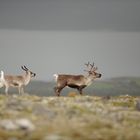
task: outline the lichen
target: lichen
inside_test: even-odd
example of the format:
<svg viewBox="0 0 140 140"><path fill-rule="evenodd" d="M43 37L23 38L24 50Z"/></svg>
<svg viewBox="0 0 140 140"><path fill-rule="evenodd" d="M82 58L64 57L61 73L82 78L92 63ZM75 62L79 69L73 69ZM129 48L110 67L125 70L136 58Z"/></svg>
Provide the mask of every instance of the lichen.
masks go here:
<svg viewBox="0 0 140 140"><path fill-rule="evenodd" d="M21 96L15 95L9 95L8 97L4 95L0 95L0 140L4 139L7 140L11 139L22 140L49 140L53 139L60 140L69 140L73 139L78 140L83 140L87 139L92 140L94 139L99 140L129 140L133 139L138 140L140 139L140 135L139 131L140 125L140 112L136 108L136 101L139 100L139 97L126 96L122 96L107 98L96 96L81 96L77 95L70 97L40 97L32 95L25 95ZM2 122L6 123L11 125L4 126ZM19 124L22 126L19 128ZM20 124L15 122L20 122ZM26 123L24 126L24 121ZM26 127L27 129L23 129ZM32 129L28 129L28 127Z"/></svg>

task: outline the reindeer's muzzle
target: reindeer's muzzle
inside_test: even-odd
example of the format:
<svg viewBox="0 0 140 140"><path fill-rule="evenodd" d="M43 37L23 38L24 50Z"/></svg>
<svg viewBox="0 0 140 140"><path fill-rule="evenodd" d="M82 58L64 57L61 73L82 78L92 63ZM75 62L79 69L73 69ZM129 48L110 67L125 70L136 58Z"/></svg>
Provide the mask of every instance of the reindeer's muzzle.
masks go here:
<svg viewBox="0 0 140 140"><path fill-rule="evenodd" d="M103 75L99 73L95 75L97 76L95 77L99 78Z"/></svg>
<svg viewBox="0 0 140 140"><path fill-rule="evenodd" d="M31 76L34 77L37 75L34 73L33 72Z"/></svg>
<svg viewBox="0 0 140 140"><path fill-rule="evenodd" d="M103 74L99 74L99 79L102 75Z"/></svg>

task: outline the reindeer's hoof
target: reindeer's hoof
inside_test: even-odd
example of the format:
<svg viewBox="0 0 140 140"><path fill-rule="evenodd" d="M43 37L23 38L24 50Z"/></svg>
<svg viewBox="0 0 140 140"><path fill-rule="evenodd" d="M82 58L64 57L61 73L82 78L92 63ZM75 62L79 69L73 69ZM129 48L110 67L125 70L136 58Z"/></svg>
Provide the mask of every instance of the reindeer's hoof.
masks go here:
<svg viewBox="0 0 140 140"><path fill-rule="evenodd" d="M57 94L55 95L59 97L61 95L59 93L55 93Z"/></svg>

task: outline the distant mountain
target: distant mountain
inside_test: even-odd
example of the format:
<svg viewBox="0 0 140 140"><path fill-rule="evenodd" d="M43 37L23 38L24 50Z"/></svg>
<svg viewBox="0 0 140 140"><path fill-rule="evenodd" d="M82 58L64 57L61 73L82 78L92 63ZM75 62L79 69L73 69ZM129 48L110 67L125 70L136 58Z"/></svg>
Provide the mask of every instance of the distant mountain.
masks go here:
<svg viewBox="0 0 140 140"><path fill-rule="evenodd" d="M91 88L91 89L96 91L97 93L97 95L123 95L127 94L130 95L134 95L139 96L140 94L140 78L132 77L117 77L119 78L114 78L104 81L95 82L94 85L94 89L92 85Z"/></svg>
<svg viewBox="0 0 140 140"><path fill-rule="evenodd" d="M120 77L118 78L114 78L102 81L94 81L93 84L88 87L86 87L83 91L84 95L93 95L104 96L109 95L113 96L120 95L126 95L126 94L130 95L139 96L140 94L140 78L130 77ZM55 96L54 90L55 84L54 82L35 81L34 81L31 81L27 87L25 87L25 92L29 93L30 94L34 94L40 96ZM63 96L67 96L69 92L75 92L78 94L77 90L69 88L64 88L62 91L61 95ZM15 93L15 91L18 95L17 89L10 89L9 92L11 93ZM1 88L0 91L0 93L4 93L4 88Z"/></svg>

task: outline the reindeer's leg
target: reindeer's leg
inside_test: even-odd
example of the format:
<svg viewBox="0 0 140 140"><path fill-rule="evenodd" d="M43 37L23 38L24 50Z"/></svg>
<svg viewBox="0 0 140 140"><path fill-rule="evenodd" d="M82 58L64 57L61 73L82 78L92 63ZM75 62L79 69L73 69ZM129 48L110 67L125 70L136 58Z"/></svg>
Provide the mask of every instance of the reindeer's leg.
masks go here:
<svg viewBox="0 0 140 140"><path fill-rule="evenodd" d="M19 95L22 95L24 93L23 86L20 86L18 87Z"/></svg>
<svg viewBox="0 0 140 140"><path fill-rule="evenodd" d="M83 86L80 86L79 85L78 90L81 96L83 94L82 90L87 86L85 85L81 85Z"/></svg>
<svg viewBox="0 0 140 140"><path fill-rule="evenodd" d="M5 93L7 97L8 95L8 91L9 87L7 86L5 86Z"/></svg>
<svg viewBox="0 0 140 140"><path fill-rule="evenodd" d="M56 90L58 90L57 87L54 87L54 92L57 94L58 91Z"/></svg>
<svg viewBox="0 0 140 140"><path fill-rule="evenodd" d="M82 89L80 87L79 91L80 95L84 94L82 93Z"/></svg>
<svg viewBox="0 0 140 140"><path fill-rule="evenodd" d="M24 94L24 89L25 88L21 87L21 93Z"/></svg>
<svg viewBox="0 0 140 140"><path fill-rule="evenodd" d="M60 92L58 87L55 87L54 90L56 95L59 96L60 96Z"/></svg>
<svg viewBox="0 0 140 140"><path fill-rule="evenodd" d="M60 96L60 93L61 91L65 86L61 87L55 87L54 89L57 96Z"/></svg>
<svg viewBox="0 0 140 140"><path fill-rule="evenodd" d="M60 93L62 89L66 86L66 82L65 81L62 83L57 83L57 85L54 89L57 96L60 96Z"/></svg>
<svg viewBox="0 0 140 140"><path fill-rule="evenodd" d="M77 90L79 91L80 95L84 94L82 92L83 87L78 87Z"/></svg>
<svg viewBox="0 0 140 140"><path fill-rule="evenodd" d="M23 95L24 93L24 91L23 86L20 86L19 89L19 94Z"/></svg>
<svg viewBox="0 0 140 140"><path fill-rule="evenodd" d="M21 94L21 87L20 86L18 87L19 95Z"/></svg>

